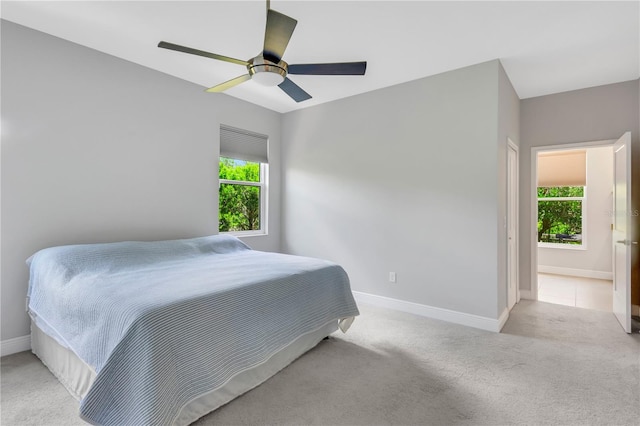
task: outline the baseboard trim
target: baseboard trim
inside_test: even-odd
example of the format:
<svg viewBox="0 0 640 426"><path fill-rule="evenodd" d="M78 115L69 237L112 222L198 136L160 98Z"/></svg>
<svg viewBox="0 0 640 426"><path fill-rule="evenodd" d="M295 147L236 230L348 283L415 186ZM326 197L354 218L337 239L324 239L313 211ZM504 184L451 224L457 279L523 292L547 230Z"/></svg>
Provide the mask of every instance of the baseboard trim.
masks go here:
<svg viewBox="0 0 640 426"><path fill-rule="evenodd" d="M561 275L574 276L598 279L609 280L613 280L613 273L611 272L590 270L578 269L562 267L543 265L538 265L538 272L554 274Z"/></svg>
<svg viewBox="0 0 640 426"><path fill-rule="evenodd" d="M4 340L0 342L0 356L4 356L32 349L31 348L31 342L30 335L26 335L15 338Z"/></svg>
<svg viewBox="0 0 640 426"><path fill-rule="evenodd" d="M499 332L506 321L508 317L508 312L502 314L499 319L494 319L466 313L400 300L356 291L353 291L354 297L358 303L368 304L413 314L457 324L494 332Z"/></svg>

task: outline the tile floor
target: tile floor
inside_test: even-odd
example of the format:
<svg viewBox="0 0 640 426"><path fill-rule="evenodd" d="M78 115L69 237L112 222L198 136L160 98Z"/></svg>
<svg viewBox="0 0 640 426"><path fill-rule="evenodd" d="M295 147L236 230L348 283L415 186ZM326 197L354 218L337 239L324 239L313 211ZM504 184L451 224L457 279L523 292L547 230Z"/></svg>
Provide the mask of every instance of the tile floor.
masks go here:
<svg viewBox="0 0 640 426"><path fill-rule="evenodd" d="M538 275L538 300L544 302L590 309L608 312L612 312L612 281L597 279L540 273Z"/></svg>

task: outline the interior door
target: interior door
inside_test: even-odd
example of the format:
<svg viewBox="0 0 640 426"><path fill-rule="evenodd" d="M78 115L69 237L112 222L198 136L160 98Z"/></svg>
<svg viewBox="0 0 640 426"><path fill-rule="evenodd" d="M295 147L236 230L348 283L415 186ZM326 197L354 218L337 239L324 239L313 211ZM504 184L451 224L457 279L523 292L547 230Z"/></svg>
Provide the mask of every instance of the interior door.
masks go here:
<svg viewBox="0 0 640 426"><path fill-rule="evenodd" d="M613 312L625 331L631 334L631 303L630 299L631 287L630 283L631 269L631 217L630 213L631 203L631 134L627 131L614 145L614 173L612 242L613 246Z"/></svg>
<svg viewBox="0 0 640 426"><path fill-rule="evenodd" d="M518 231L518 156L517 147L509 141L507 150L508 154L507 165L507 236L508 240L507 253L507 278L508 284L507 295L508 309L511 310L518 300Z"/></svg>

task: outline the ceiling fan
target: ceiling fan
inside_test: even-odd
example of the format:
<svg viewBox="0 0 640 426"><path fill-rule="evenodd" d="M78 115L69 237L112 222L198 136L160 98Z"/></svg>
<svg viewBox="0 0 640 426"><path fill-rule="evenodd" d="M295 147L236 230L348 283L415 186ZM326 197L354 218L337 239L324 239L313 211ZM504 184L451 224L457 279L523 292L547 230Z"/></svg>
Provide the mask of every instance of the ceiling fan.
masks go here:
<svg viewBox="0 0 640 426"><path fill-rule="evenodd" d="M158 47L201 56L246 66L248 73L212 87L205 91L210 92L221 92L246 81L251 80L263 85L272 86L278 85L284 92L297 102L308 100L311 96L287 77L288 74L318 75L365 75L367 61L355 62L303 64L287 64L282 57L298 21L270 8L270 1L267 0L267 18L263 51L255 57L245 61L163 41L159 42Z"/></svg>

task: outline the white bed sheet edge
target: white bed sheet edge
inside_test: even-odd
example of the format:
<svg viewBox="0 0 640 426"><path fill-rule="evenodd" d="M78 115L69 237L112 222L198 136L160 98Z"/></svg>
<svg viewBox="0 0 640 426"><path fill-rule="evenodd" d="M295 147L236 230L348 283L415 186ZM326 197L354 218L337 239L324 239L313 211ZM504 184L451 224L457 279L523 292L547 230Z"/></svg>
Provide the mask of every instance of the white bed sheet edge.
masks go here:
<svg viewBox="0 0 640 426"><path fill-rule="evenodd" d="M72 351L62 345L54 338L45 333L36 323L32 321L31 326L31 347L32 351L43 363L61 383L73 397L79 401L86 395L95 379L96 375L95 371Z"/></svg>

